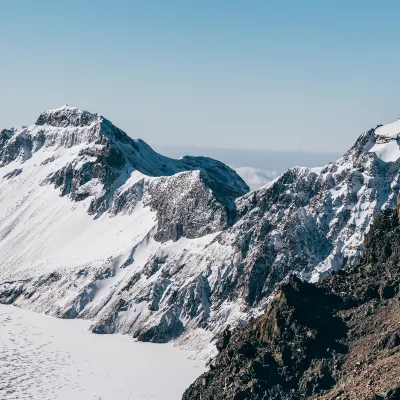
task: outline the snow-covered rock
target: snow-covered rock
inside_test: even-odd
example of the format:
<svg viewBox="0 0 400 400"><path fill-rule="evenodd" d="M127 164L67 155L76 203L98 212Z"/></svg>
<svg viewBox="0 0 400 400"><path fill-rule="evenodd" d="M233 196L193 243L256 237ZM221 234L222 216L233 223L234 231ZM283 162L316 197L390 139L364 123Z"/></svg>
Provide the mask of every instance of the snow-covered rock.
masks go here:
<svg viewBox="0 0 400 400"><path fill-rule="evenodd" d="M145 341L163 342L176 339L182 344L197 350L207 349L208 343L228 324L235 325L262 311L276 285L293 270L306 279L317 280L333 269L357 261L362 251L363 238L374 217L381 209L394 206L399 187L399 160L396 128L390 125L365 132L342 158L322 168L292 168L257 191L248 193L248 187L232 169L215 160L199 157L184 157L177 161L157 154L141 140L133 140L103 117L69 107L43 113L34 126L1 131L0 140L0 301L65 318L89 318L93 320L92 331L99 333L127 333Z"/></svg>

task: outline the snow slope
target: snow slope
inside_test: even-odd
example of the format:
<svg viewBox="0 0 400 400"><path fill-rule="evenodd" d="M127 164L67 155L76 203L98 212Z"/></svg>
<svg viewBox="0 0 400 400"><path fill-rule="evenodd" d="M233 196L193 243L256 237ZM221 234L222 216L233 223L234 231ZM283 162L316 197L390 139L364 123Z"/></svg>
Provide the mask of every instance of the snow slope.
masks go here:
<svg viewBox="0 0 400 400"><path fill-rule="evenodd" d="M88 331L90 321L66 321L8 306L0 305L0 399L9 400L87 400L91 399L114 400L142 400L150 398L156 400L178 400L187 386L204 371L203 367L189 358L189 354L180 351L170 345L152 345L136 342L132 339L121 335L109 336L91 335Z"/></svg>
<svg viewBox="0 0 400 400"><path fill-rule="evenodd" d="M189 348L211 354L209 344L227 324L235 325L262 311L276 285L293 271L306 279L317 280L334 269L357 262L363 249L363 237L374 217L382 209L394 206L399 188L399 157L395 123L362 133L355 144L342 158L321 168L292 168L258 190L248 193L248 187L234 171L220 162L202 157L184 157L177 161L157 154L141 140L133 140L103 117L70 107L44 112L33 126L2 131L0 135L0 301L64 318L85 318L93 320L91 330L97 333L126 333L143 341L164 342L174 340Z"/></svg>

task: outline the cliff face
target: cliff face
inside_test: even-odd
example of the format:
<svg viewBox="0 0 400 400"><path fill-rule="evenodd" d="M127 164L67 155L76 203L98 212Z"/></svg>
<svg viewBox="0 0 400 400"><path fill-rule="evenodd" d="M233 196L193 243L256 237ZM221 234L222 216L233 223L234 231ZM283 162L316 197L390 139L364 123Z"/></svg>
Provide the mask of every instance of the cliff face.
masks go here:
<svg viewBox="0 0 400 400"><path fill-rule="evenodd" d="M232 331L226 330L217 343L220 351L210 367L210 371L202 375L184 394L183 400L276 399L400 399L400 236L399 215L396 210L383 212L377 217L365 239L365 251L358 266L338 271L317 284L304 283L294 276L280 286L264 315L250 321L245 328Z"/></svg>

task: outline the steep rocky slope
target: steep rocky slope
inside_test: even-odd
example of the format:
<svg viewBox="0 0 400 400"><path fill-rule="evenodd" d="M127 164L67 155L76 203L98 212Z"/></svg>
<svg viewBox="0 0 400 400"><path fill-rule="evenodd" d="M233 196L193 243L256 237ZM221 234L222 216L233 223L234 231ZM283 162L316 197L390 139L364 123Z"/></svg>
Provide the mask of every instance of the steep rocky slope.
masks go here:
<svg viewBox="0 0 400 400"><path fill-rule="evenodd" d="M66 318L93 318L93 331L100 333L127 333L146 341L164 342L178 337L181 344L209 352L208 343L229 324L236 325L262 313L275 288L290 272L297 272L302 278L315 280L346 264L356 265L362 252L364 235L379 210L393 208L399 188L400 153L397 138L400 126L398 122L365 132L342 158L322 168L293 168L259 190L249 193L247 186L233 170L217 161L201 157L184 157L177 161L157 154L141 140L133 140L104 117L70 107L44 112L33 126L3 130L0 135L0 301Z"/></svg>
<svg viewBox="0 0 400 400"><path fill-rule="evenodd" d="M378 216L365 240L365 251L358 266L342 269L317 284L304 283L294 276L280 286L265 314L250 322L245 328L225 331L217 343L220 352L212 364L210 371L199 377L183 396L183 400L276 399L400 399L400 231L398 211L385 211Z"/></svg>

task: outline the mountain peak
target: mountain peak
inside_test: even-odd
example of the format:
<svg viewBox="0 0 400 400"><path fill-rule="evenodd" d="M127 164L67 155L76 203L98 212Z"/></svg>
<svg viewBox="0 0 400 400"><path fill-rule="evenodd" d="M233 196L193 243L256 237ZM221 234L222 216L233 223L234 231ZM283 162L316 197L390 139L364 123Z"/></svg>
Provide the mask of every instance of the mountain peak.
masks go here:
<svg viewBox="0 0 400 400"><path fill-rule="evenodd" d="M40 115L36 122L36 125L48 125L56 127L81 127L90 125L101 117L99 114L94 114L84 110L66 105L61 107L56 109L48 110L40 114Z"/></svg>

